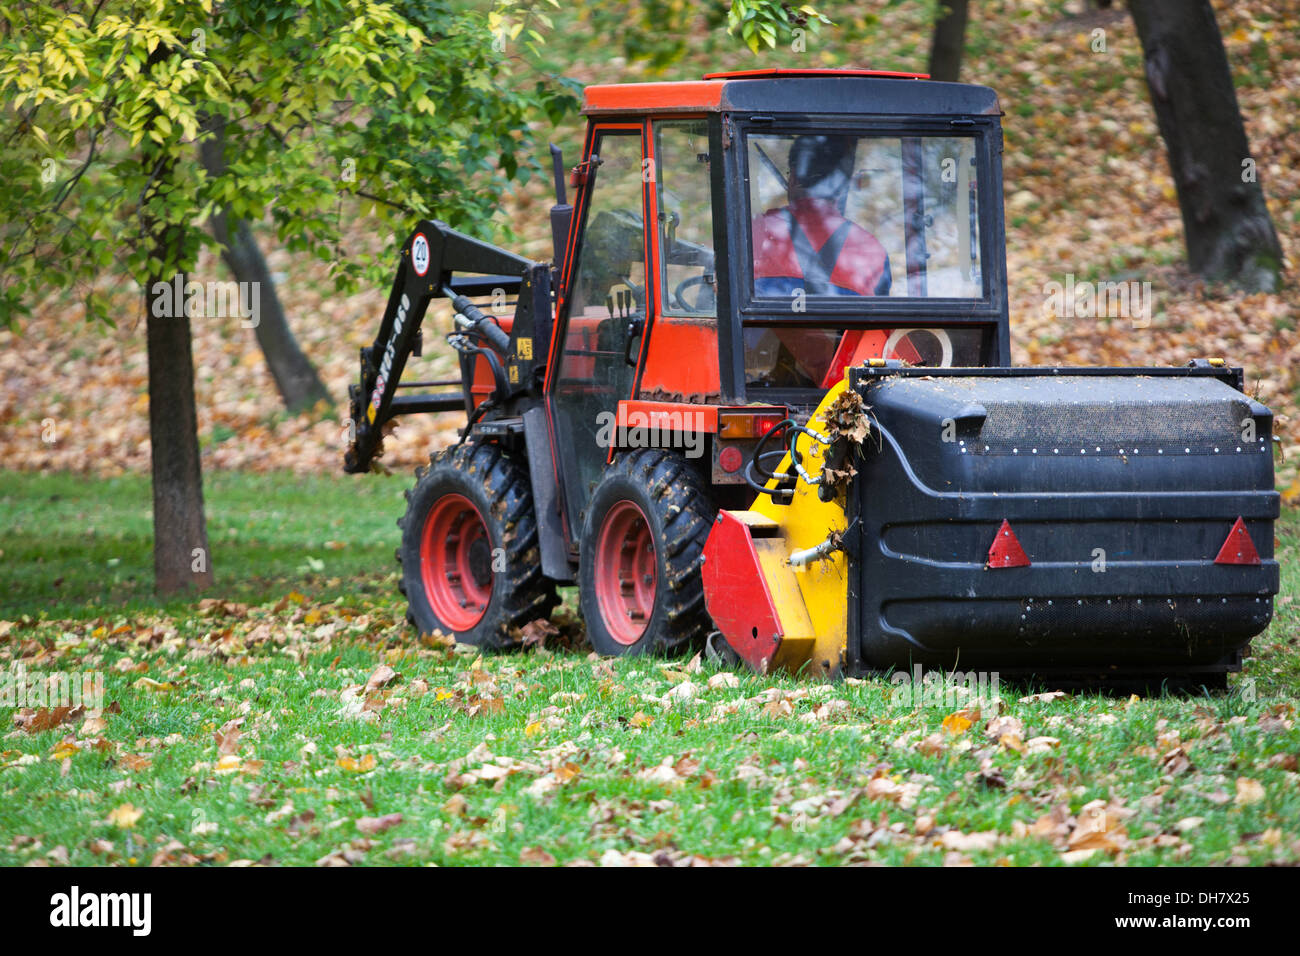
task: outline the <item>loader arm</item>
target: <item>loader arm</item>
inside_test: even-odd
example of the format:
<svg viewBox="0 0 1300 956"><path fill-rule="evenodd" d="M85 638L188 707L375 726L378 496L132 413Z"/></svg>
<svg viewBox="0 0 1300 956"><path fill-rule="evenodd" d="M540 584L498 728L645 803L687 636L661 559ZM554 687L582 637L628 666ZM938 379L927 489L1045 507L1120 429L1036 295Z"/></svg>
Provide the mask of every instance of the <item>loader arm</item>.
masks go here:
<svg viewBox="0 0 1300 956"><path fill-rule="evenodd" d="M484 354L492 364L499 385L504 386L503 364L511 352L510 338L492 316L484 314L468 297L500 290L520 296L521 308L535 315L545 308L549 325L549 268L459 232L439 221L421 220L403 245L401 257L375 341L360 350L360 381L349 388L352 439L345 454L344 471L351 473L367 472L381 450L384 424L399 414L471 409L468 382L413 383L417 386L462 386L460 391L397 396L403 371L410 355L422 352L421 325L431 298L450 297L457 314L457 329L468 341L462 350Z"/></svg>

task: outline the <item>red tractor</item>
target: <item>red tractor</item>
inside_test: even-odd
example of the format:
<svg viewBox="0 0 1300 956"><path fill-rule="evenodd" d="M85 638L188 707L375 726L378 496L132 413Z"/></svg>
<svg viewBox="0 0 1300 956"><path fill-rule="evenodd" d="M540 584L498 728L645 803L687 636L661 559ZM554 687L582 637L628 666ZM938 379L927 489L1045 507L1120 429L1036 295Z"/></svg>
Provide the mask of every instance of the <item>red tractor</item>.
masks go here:
<svg viewBox="0 0 1300 956"><path fill-rule="evenodd" d="M600 653L674 652L703 643L755 666L833 674L957 666L1064 679L1187 682L1221 687L1252 637L1268 624L1279 581L1271 528L1280 504L1273 486L1270 411L1244 394L1242 372L1213 359L1181 368L1009 368L999 101L989 88L865 71L766 71L708 75L701 81L588 87L584 112L590 120L569 206L555 147L554 263L536 263L428 220L407 239L383 320L351 392L355 436L344 467L367 472L381 449L384 425L397 415L464 409L469 418L457 445L433 455L409 494L398 555L413 624L486 647L504 648L557 604L556 586L577 583L589 640ZM451 299L460 382L402 382L408 359L421 353L421 320L432 298Z"/></svg>

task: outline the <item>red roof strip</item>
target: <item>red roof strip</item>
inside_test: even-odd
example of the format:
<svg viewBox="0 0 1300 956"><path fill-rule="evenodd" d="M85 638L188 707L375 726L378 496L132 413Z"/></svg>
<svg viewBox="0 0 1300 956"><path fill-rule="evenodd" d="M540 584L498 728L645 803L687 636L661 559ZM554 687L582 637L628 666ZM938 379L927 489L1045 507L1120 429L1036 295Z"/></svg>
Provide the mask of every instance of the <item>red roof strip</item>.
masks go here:
<svg viewBox="0 0 1300 956"><path fill-rule="evenodd" d="M705 74L703 80L722 79L768 78L777 77L790 78L805 77L873 77L919 79L929 79L931 75L919 73L888 71L841 69L812 69L769 68L752 70L719 72Z"/></svg>
<svg viewBox="0 0 1300 956"><path fill-rule="evenodd" d="M583 113L615 112L634 113L683 111L704 112L717 109L720 105L724 83L704 81L662 81L645 83L594 85L586 87Z"/></svg>

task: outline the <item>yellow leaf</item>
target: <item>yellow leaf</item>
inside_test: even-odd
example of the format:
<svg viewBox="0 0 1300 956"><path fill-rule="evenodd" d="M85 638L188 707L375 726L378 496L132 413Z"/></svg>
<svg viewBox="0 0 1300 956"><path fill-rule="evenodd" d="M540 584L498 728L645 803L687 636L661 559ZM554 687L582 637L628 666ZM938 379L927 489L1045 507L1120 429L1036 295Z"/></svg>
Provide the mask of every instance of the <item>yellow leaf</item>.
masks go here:
<svg viewBox="0 0 1300 956"><path fill-rule="evenodd" d="M525 730L526 736L531 737L536 735L542 732L544 728L542 721L532 721L526 725Z"/></svg>
<svg viewBox="0 0 1300 956"><path fill-rule="evenodd" d="M958 712L949 715L944 718L942 722L942 727L948 732L954 735L959 735L965 732L972 724L971 720L962 712Z"/></svg>
<svg viewBox="0 0 1300 956"><path fill-rule="evenodd" d="M176 685L169 682L159 682L147 677L141 677L131 685L135 689L140 689L163 693L169 692L175 689Z"/></svg>
<svg viewBox="0 0 1300 956"><path fill-rule="evenodd" d="M1282 499L1285 504L1292 505L1300 503L1300 477L1298 477L1286 490L1282 492Z"/></svg>
<svg viewBox="0 0 1300 956"><path fill-rule="evenodd" d="M126 829L133 828L143 814L143 810L135 807L130 802L117 807L108 814L108 821L119 828Z"/></svg>
<svg viewBox="0 0 1300 956"><path fill-rule="evenodd" d="M366 754L360 759L353 758L349 756L342 757L337 760L337 765L343 769L353 772L365 772L374 769L377 763L373 754Z"/></svg>
<svg viewBox="0 0 1300 956"><path fill-rule="evenodd" d="M1241 807L1265 800L1265 788L1256 780L1240 776L1236 781L1236 792L1235 803Z"/></svg>

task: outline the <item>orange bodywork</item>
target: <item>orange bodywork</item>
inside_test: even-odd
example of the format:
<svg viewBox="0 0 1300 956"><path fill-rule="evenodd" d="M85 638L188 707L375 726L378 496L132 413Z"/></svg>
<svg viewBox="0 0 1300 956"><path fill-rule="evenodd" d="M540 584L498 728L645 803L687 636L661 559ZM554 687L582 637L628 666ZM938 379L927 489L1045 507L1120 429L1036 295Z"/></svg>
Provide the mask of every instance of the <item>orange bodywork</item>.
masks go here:
<svg viewBox="0 0 1300 956"><path fill-rule="evenodd" d="M649 339L639 389L640 394L686 401L717 401L720 393L717 322L713 319L657 317Z"/></svg>
<svg viewBox="0 0 1300 956"><path fill-rule="evenodd" d="M618 421L621 426L635 427L639 426L662 431L687 431L716 433L718 420L718 406L692 403L680 403L638 400L627 400L618 402Z"/></svg>
<svg viewBox="0 0 1300 956"><path fill-rule="evenodd" d="M643 115L647 113L706 112L720 108L725 81L719 80L643 83L639 84L595 85L586 87L583 113L590 115L618 113L634 113Z"/></svg>
<svg viewBox="0 0 1300 956"><path fill-rule="evenodd" d="M473 368L473 377L470 390L472 403L475 408L490 396L495 387L495 383L490 365L485 357L479 355L475 357ZM497 321L505 332L509 334L513 325L513 316L498 316Z"/></svg>

